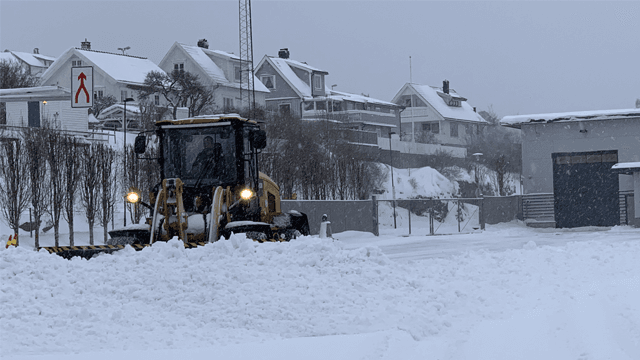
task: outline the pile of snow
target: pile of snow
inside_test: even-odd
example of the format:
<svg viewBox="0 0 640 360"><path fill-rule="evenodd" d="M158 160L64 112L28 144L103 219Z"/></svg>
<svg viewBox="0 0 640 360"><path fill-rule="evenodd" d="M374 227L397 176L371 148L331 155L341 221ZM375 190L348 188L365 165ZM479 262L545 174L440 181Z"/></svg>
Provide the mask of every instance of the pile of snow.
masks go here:
<svg viewBox="0 0 640 360"><path fill-rule="evenodd" d="M452 236L403 238L386 236L384 245L376 248L366 244L380 239L363 233L339 234L340 241L305 237L286 243L256 243L241 236L194 249L186 249L176 240L136 252L130 248L90 260L74 259L70 261L23 247L0 251L0 343L3 357L44 359L65 358L108 358L133 359L142 356L203 358L268 358L291 359L297 358L462 359L640 359L640 261L640 230L623 227L569 231L528 229L516 224L498 226L483 233ZM391 260L385 253L414 254L420 249L456 247L454 255L410 261ZM498 251L464 250L479 242L494 245L501 241L512 244Z"/></svg>
<svg viewBox="0 0 640 360"><path fill-rule="evenodd" d="M438 198L452 198L457 191L456 184L448 179L436 170L430 167L407 169L390 168L389 166L381 165L385 174L382 187L386 191L378 197L382 200L390 200L393 198L391 180L391 171L393 171L393 183L395 187L395 193L396 199L408 199L420 197L427 198L427 197Z"/></svg>

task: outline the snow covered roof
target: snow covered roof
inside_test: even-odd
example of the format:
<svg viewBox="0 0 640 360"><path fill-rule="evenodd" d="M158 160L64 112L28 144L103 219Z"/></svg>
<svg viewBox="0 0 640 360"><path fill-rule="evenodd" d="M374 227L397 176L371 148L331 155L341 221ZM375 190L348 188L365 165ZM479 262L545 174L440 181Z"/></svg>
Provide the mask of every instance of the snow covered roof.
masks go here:
<svg viewBox="0 0 640 360"><path fill-rule="evenodd" d="M442 88L427 85L423 85L411 83L407 83L401 88L392 101L397 104L400 100L400 97L408 90L413 92L423 101L431 105L443 118L450 119L486 123L486 120L482 118L479 114L474 111L473 107L468 104L465 98L461 96L451 88L448 95L460 101L461 107L450 106L444 101L443 96L447 96Z"/></svg>
<svg viewBox="0 0 640 360"><path fill-rule="evenodd" d="M241 84L238 82L229 80L225 75L224 71L214 62L213 57L221 57L226 58L227 61L232 60L235 62L239 62L240 58L233 54L219 50L211 50L196 46L176 42L172 47L181 47L202 70L209 78L222 85L239 89ZM263 92L269 92L269 91L254 75L254 86L256 91ZM160 63L164 62L164 58ZM171 48L168 53L168 55L171 51Z"/></svg>
<svg viewBox="0 0 640 360"><path fill-rule="evenodd" d="M58 86L40 86L38 87L4 89L0 89L0 102L24 101L33 100L45 100L49 101L60 100L71 100L71 91L66 88Z"/></svg>
<svg viewBox="0 0 640 360"><path fill-rule="evenodd" d="M525 123L540 123L561 122L580 121L603 120L623 119L632 118L640 118L640 109L636 108L632 109L599 110L591 111L585 111L558 113L537 114L525 115L520 115L506 116L501 119L500 124L504 126L519 128Z"/></svg>
<svg viewBox="0 0 640 360"><path fill-rule="evenodd" d="M625 162L623 163L618 163L612 166L612 170L616 171L619 173L628 174L632 174L635 172L640 172L640 162Z"/></svg>
<svg viewBox="0 0 640 360"><path fill-rule="evenodd" d="M88 122L91 123L99 123L99 120L92 114L88 114Z"/></svg>
<svg viewBox="0 0 640 360"><path fill-rule="evenodd" d="M0 61L4 61L15 62L19 62L19 60L10 52L0 52Z"/></svg>
<svg viewBox="0 0 640 360"><path fill-rule="evenodd" d="M150 71L163 71L158 66L151 61L145 58L119 54L88 50L83 50L75 48L70 48L57 59L42 76L42 82L46 83L49 78L54 74L74 55L76 55L89 65L93 65L98 70L103 72L108 76L119 82L135 84L143 84L146 76Z"/></svg>
<svg viewBox="0 0 640 360"><path fill-rule="evenodd" d="M349 93L332 90L330 88L326 88L326 93L329 94L326 98L337 100L350 101L362 103L366 103L384 105L394 107L398 107L398 105L394 103L381 100L362 95L360 95Z"/></svg>
<svg viewBox="0 0 640 360"><path fill-rule="evenodd" d="M288 62L283 59L271 57L265 57L273 66L280 74L285 80L300 97L311 97L312 94L310 86L297 76L291 67L290 67Z"/></svg>
<svg viewBox="0 0 640 360"><path fill-rule="evenodd" d="M12 51L12 52L15 56L31 66L41 67L45 66L40 59L35 58L31 53L18 52Z"/></svg>
<svg viewBox="0 0 640 360"><path fill-rule="evenodd" d="M274 59L279 59L283 61L289 65L290 66L295 67L311 72L316 72L323 73L327 76L328 72L311 66L304 62L300 62L295 60L289 59L284 59L273 57L271 58Z"/></svg>
<svg viewBox="0 0 640 360"><path fill-rule="evenodd" d="M104 109L98 114L97 119L103 120L115 114L120 113L120 114L124 112L124 104L118 103L110 106ZM127 107L127 114L140 115L140 110L138 104L134 103L130 103Z"/></svg>

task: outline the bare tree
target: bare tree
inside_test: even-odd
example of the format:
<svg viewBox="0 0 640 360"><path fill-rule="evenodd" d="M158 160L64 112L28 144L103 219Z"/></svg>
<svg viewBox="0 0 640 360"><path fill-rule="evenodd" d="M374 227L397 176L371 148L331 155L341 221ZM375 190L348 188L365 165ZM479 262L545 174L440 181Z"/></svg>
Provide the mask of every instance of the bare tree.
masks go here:
<svg viewBox="0 0 640 360"><path fill-rule="evenodd" d="M92 108L91 109L91 113L97 116L99 115L101 111L117 103L117 99L112 95L105 95L107 96L100 97L94 100L94 104Z"/></svg>
<svg viewBox="0 0 640 360"><path fill-rule="evenodd" d="M150 96L158 94L164 98L172 110L173 119L177 119L177 107L189 107L189 116L196 116L205 106L213 104L213 89L205 86L200 82L197 75L182 71L174 71L170 74L156 71L151 71L146 76L144 83L144 88L139 93L140 98L144 100L149 98Z"/></svg>
<svg viewBox="0 0 640 360"><path fill-rule="evenodd" d="M0 61L0 89L23 88L36 86L38 79L23 69L21 65L17 62L4 59ZM0 101L0 124L6 124L6 103Z"/></svg>
<svg viewBox="0 0 640 360"><path fill-rule="evenodd" d="M316 121L304 121L283 113L271 115L266 122L266 129L269 141L262 155L261 164L263 171L269 174L280 186L283 197L287 198L295 193L306 199L366 199L377 185L381 175L379 169L356 146L352 145L344 128L331 119Z"/></svg>
<svg viewBox="0 0 640 360"><path fill-rule="evenodd" d="M62 211L64 195L63 188L63 175L61 167L63 153L62 144L63 141L62 136L58 131L48 128L44 128L40 131L44 134L44 147L45 157L48 164L49 172L48 186L45 188L48 196L46 210L50 214L53 224L55 243L56 247L60 246L59 239L60 218Z"/></svg>
<svg viewBox="0 0 640 360"><path fill-rule="evenodd" d="M96 156L98 167L99 188L98 186L100 204L99 211L99 220L104 229L104 243L107 239L107 228L109 221L113 218L114 212L114 207L117 197L117 178L114 166L113 166L116 159L116 154L114 150L105 144L101 144L97 146L97 152Z"/></svg>
<svg viewBox="0 0 640 360"><path fill-rule="evenodd" d="M62 144L62 164L64 201L63 205L64 209L63 216L68 223L69 231L69 245L74 247L74 219L76 195L81 177L80 169L81 165L80 163L81 159L78 155L78 151L88 145L74 136L64 136Z"/></svg>
<svg viewBox="0 0 640 360"><path fill-rule="evenodd" d="M16 235L19 229L21 215L27 209L29 202L29 179L26 165L27 161L23 140L18 136L5 133L0 135L0 213L7 222Z"/></svg>
<svg viewBox="0 0 640 360"><path fill-rule="evenodd" d="M80 169L81 178L80 183L80 192L81 206L85 211L86 216L89 228L90 245L94 245L94 234L93 230L98 212L99 200L99 166L97 157L99 144L92 144L89 146L84 146L80 151L81 154Z"/></svg>
<svg viewBox="0 0 640 360"><path fill-rule="evenodd" d="M42 146L42 140L47 138L44 129L38 128L25 128L23 131L23 141L25 146L27 157L27 161L26 165L30 186L30 200L33 218L33 224L35 224L35 247L40 248L39 233L41 219L47 208L47 196L49 185L47 179L47 171L46 150Z"/></svg>

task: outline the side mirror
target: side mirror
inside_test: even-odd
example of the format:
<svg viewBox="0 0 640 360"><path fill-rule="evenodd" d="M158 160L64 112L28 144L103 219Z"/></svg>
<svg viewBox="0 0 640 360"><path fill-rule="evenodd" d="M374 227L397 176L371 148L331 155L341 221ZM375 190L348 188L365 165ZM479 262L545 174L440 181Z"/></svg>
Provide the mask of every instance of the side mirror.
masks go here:
<svg viewBox="0 0 640 360"><path fill-rule="evenodd" d="M144 154L146 149L146 136L141 134L136 136L134 146L134 150L136 154Z"/></svg>
<svg viewBox="0 0 640 360"><path fill-rule="evenodd" d="M263 149L266 147L267 143L266 136L266 132L263 130L257 130L250 133L250 141L253 148L258 149Z"/></svg>

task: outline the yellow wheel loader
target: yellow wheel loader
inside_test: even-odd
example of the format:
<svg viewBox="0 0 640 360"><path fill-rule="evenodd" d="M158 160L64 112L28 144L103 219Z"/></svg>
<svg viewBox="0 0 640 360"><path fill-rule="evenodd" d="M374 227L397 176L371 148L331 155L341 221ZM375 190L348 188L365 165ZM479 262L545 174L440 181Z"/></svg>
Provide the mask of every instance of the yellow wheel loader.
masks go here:
<svg viewBox="0 0 640 360"><path fill-rule="evenodd" d="M167 241L177 236L185 243L185 247L193 247L228 237L233 233L242 233L256 241L287 241L300 235L309 235L308 219L305 214L295 211L285 213L281 212L279 187L266 175L258 171L258 155L266 145L266 134L255 121L243 118L236 114L202 116L177 120L164 120L157 122L155 131L159 145L159 161L162 181L150 191L150 204L143 204L151 209L151 215L147 220L147 224L135 225L109 231L110 238L105 246L86 246L51 248L46 249L66 257L77 256L89 257L96 253L114 251L129 245L138 250L159 241ZM148 137L141 134L136 137L134 149L137 154L144 154ZM130 202L139 202L140 196L133 191L126 199Z"/></svg>

